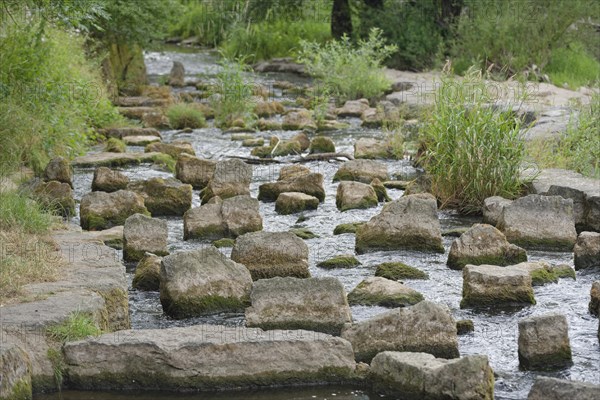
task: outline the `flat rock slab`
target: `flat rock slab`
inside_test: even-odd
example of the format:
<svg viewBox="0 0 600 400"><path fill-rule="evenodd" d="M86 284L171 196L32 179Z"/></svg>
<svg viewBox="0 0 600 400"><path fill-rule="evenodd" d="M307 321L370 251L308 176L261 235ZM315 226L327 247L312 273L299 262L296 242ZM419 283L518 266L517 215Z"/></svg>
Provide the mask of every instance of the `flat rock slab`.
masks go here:
<svg viewBox="0 0 600 400"><path fill-rule="evenodd" d="M563 400L567 399L578 400L597 400L600 396L600 385L548 377L538 376L536 379L527 399L530 400Z"/></svg>
<svg viewBox="0 0 600 400"><path fill-rule="evenodd" d="M530 274L530 270L519 265L503 267L483 264L478 266L472 265L467 265L463 270L463 298L461 302L461 308L470 307L505 306L509 306L535 304L534 294L532 286L532 279Z"/></svg>
<svg viewBox="0 0 600 400"><path fill-rule="evenodd" d="M197 325L192 327L149 330L130 330L117 332L82 341L68 343L63 347L69 388L91 390L219 390L264 387L274 385L288 385L338 383L351 380L354 375L355 365L352 347L347 340L320 333L300 330L284 331L278 330L266 332L257 328L231 327L216 325Z"/></svg>
<svg viewBox="0 0 600 400"><path fill-rule="evenodd" d="M157 142L161 142L161 138L157 136L149 136L145 135L147 136L126 136L122 139L125 143L126 145L135 146L145 146L151 143Z"/></svg>
<svg viewBox="0 0 600 400"><path fill-rule="evenodd" d="M71 166L83 168L87 167L108 166L106 167L116 166L134 165L147 162L150 163L158 156L159 158L161 153L156 152L140 153L121 153L101 152L77 157L71 162Z"/></svg>

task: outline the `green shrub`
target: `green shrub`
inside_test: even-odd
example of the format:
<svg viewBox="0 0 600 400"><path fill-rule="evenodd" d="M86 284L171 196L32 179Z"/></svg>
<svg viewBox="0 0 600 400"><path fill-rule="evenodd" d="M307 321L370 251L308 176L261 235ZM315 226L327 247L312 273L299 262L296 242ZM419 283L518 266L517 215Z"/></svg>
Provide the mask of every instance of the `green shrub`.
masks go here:
<svg viewBox="0 0 600 400"><path fill-rule="evenodd" d="M325 87L342 102L346 100L362 98L372 98L380 96L389 88L390 83L384 74L381 66L384 59L397 50L396 46L386 45L380 30L372 29L367 40L359 40L357 46L353 45L347 36L338 41L331 41L323 45L318 43L301 41L302 48L298 59L305 64L308 72L319 80L321 84Z"/></svg>
<svg viewBox="0 0 600 400"><path fill-rule="evenodd" d="M566 84L570 89L576 89L581 86L589 85L595 81L600 80L600 63L586 52L582 45L578 43L574 43L569 46L557 49L552 54L549 63L545 69L549 76L552 83L558 86L562 86Z"/></svg>
<svg viewBox="0 0 600 400"><path fill-rule="evenodd" d="M169 120L170 126L174 129L193 128L191 129L201 128L206 126L206 121L202 112L193 104L182 103L172 105L167 109L166 114Z"/></svg>
<svg viewBox="0 0 600 400"><path fill-rule="evenodd" d="M522 121L511 112L500 112L494 109L495 93L490 93L480 71L470 70L464 79L456 79L449 76L442 76L433 110L422 131L426 151L423 162L426 170L431 175L431 191L445 207L455 207L465 213L479 213L484 199L491 196L501 196L507 198L515 198L521 191L520 169L525 153L525 148L520 136Z"/></svg>
<svg viewBox="0 0 600 400"><path fill-rule="evenodd" d="M257 118L253 113L254 105L252 100L254 84L251 78L247 73L250 69L244 63L242 59L232 60L225 58L220 62L222 69L217 75L217 80L212 106L215 111L215 122L218 127L226 128L235 125L249 125Z"/></svg>

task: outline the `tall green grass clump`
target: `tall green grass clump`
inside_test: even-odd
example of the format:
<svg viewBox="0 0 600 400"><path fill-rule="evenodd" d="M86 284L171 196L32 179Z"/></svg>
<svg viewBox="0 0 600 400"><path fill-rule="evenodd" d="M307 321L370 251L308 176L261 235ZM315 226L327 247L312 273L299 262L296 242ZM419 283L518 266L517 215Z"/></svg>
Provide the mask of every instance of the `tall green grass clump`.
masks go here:
<svg viewBox="0 0 600 400"><path fill-rule="evenodd" d="M217 76L217 80L211 102L215 113L215 125L222 128L226 128L234 126L245 127L249 127L256 118L253 113L254 105L252 100L254 84L249 74L249 67L244 63L243 59L232 60L224 57L220 62L221 69Z"/></svg>
<svg viewBox="0 0 600 400"><path fill-rule="evenodd" d="M337 41L331 41L323 45L318 43L302 41L299 56L299 60L305 64L308 72L320 81L340 102L361 98L373 98L381 96L390 86L389 80L385 77L382 67L382 62L398 48L394 45L386 45L381 30L373 28L366 40L359 40L356 47L347 36Z"/></svg>
<svg viewBox="0 0 600 400"><path fill-rule="evenodd" d="M566 86L572 89L576 89L580 87L589 85L596 81L600 81L600 62L590 55L580 43L573 43L572 45L557 49L551 55L550 60L545 70L548 74L552 83L558 86Z"/></svg>
<svg viewBox="0 0 600 400"><path fill-rule="evenodd" d="M101 330L96 324L91 316L80 312L75 312L70 315L68 319L61 324L53 326L48 328L48 335L53 339L62 343L72 341L80 340L92 336L99 336L102 332Z"/></svg>
<svg viewBox="0 0 600 400"><path fill-rule="evenodd" d="M2 191L0 194L0 230L5 230L18 229L24 232L33 233L42 233L48 230L55 218L38 203L28 197L26 193L21 193L17 191Z"/></svg>
<svg viewBox="0 0 600 400"><path fill-rule="evenodd" d="M206 121L203 113L193 104L181 103L171 105L167 110L166 114L169 120L169 125L174 129L193 128L191 129L201 128L206 126Z"/></svg>
<svg viewBox="0 0 600 400"><path fill-rule="evenodd" d="M449 75L443 76L436 94L435 104L422 132L426 150L423 160L423 165L431 177L431 191L445 207L457 208L464 213L479 213L484 199L491 196L501 196L507 198L515 198L521 192L523 183L520 178L520 170L525 154L525 147L519 133L524 124L512 111L502 112L494 109L496 91L489 89L480 71L473 69L468 71L464 79L453 78Z"/></svg>

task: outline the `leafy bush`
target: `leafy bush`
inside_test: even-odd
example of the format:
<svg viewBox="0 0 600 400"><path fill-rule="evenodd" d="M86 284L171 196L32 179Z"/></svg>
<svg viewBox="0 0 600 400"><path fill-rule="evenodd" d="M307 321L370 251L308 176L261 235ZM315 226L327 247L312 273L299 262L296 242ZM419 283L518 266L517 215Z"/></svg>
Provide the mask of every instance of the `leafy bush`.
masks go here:
<svg viewBox="0 0 600 400"><path fill-rule="evenodd" d="M253 114L254 105L252 101L254 86L252 79L247 73L249 69L244 63L242 59L232 60L225 58L220 61L222 69L217 75L217 81L212 99L212 105L215 111L215 122L218 127L230 127L236 124L247 126L257 117Z"/></svg>
<svg viewBox="0 0 600 400"><path fill-rule="evenodd" d="M337 97L339 101L362 98L373 98L382 95L385 90L389 88L390 83L383 73L381 66L384 59L397 50L396 46L386 44L379 29L372 29L367 40L359 40L357 46L353 45L349 38L345 36L339 41L332 41L322 45L318 43L301 41L302 49L298 59L305 64L308 72L319 80L321 84L328 88L329 92Z"/></svg>
<svg viewBox="0 0 600 400"><path fill-rule="evenodd" d="M168 116L170 126L175 129L193 128L191 129L206 127L206 121L203 113L193 104L179 103L170 106L166 112L167 118Z"/></svg>
<svg viewBox="0 0 600 400"><path fill-rule="evenodd" d="M545 69L553 83L558 86L568 85L572 89L577 89L578 87L588 85L600 79L600 63L586 52L582 45L578 43L573 43L572 45L557 49L552 54L549 63Z"/></svg>
<svg viewBox="0 0 600 400"><path fill-rule="evenodd" d="M522 121L511 112L500 112L494 109L494 99L481 75L480 71L470 70L464 79L454 79L449 76L443 76L437 93L434 108L422 131L426 152L422 163L431 177L432 192L445 207L455 207L465 213L479 213L484 199L491 196L501 196L512 199L521 192L520 168L525 155L525 147L520 137L520 130L523 126Z"/></svg>

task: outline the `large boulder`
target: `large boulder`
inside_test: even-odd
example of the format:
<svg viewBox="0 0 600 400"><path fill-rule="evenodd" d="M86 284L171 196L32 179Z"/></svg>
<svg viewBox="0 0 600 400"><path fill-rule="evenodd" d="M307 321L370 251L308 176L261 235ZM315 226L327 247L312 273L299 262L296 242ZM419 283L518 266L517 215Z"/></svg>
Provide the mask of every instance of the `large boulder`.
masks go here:
<svg viewBox="0 0 600 400"><path fill-rule="evenodd" d="M377 206L378 202L377 194L376 193L372 186L360 182L348 181L342 181L338 186L336 196L336 206L340 211L344 211L352 209L363 209Z"/></svg>
<svg viewBox="0 0 600 400"><path fill-rule="evenodd" d="M175 318L184 318L226 311L240 311L244 309L248 302L252 281L250 274L246 268L242 265L230 260L212 245L197 250L177 252L163 258L161 263L160 282L160 300L165 313Z"/></svg>
<svg viewBox="0 0 600 400"><path fill-rule="evenodd" d="M187 154L195 157L195 152L191 143L182 141L175 141L171 143L154 142L149 144L144 148L146 153L150 152L154 152L163 153L168 155L176 159L183 154Z"/></svg>
<svg viewBox="0 0 600 400"><path fill-rule="evenodd" d="M311 173L309 169L287 168L283 167L281 171L278 181L260 185L259 190L258 199L264 201L276 201L281 193L292 192L300 192L317 198L321 203L325 198L325 191L323 185L323 175L319 173Z"/></svg>
<svg viewBox="0 0 600 400"><path fill-rule="evenodd" d="M355 159L385 159L394 158L393 149L388 140L379 140L372 138L360 138L355 142L354 147L354 155Z"/></svg>
<svg viewBox="0 0 600 400"><path fill-rule="evenodd" d="M202 206L188 210L184 215L184 240L195 238L204 239L218 239L226 237L235 238L246 233L262 230L262 218L259 212L259 201L247 195L242 195L225 199L221 202L216 202L202 205Z"/></svg>
<svg viewBox="0 0 600 400"><path fill-rule="evenodd" d="M535 300L532 285L532 279L530 273L526 268L522 268L518 266L508 266L504 267L489 265L467 265L463 270L463 297L461 303L461 308L470 307L489 306L524 305L535 304Z"/></svg>
<svg viewBox="0 0 600 400"><path fill-rule="evenodd" d="M0 348L0 381L0 399L15 400L30 400L32 396L31 365L30 359L26 352L19 347L11 343L6 342L3 338Z"/></svg>
<svg viewBox="0 0 600 400"><path fill-rule="evenodd" d="M500 196L492 196L494 197L489 197L484 200L484 204L482 208L483 219L483 223L491 225L496 226L501 217L503 208L506 206L511 204L513 200L506 199Z"/></svg>
<svg viewBox="0 0 600 400"><path fill-rule="evenodd" d="M40 180L37 180L32 186L32 196L44 207L64 216L71 216L75 214L75 201L73 195L73 191L71 187L68 183L64 183L57 181L44 182Z"/></svg>
<svg viewBox="0 0 600 400"><path fill-rule="evenodd" d="M518 348L519 361L521 369L534 370L545 370L560 369L572 365L572 355L568 332L568 325L566 316L556 313L536 316L521 319L518 324L519 329Z"/></svg>
<svg viewBox="0 0 600 400"><path fill-rule="evenodd" d="M174 178L165 178L155 177L145 181L129 183L128 188L140 194L143 198L146 206L153 216L182 216L192 206L192 186L188 184L184 184Z"/></svg>
<svg viewBox="0 0 600 400"><path fill-rule="evenodd" d="M275 331L265 332L261 329L218 325L195 325L189 327L146 330L134 330L120 331L118 337L123 340L115 340L115 334L106 334L99 337L65 344L64 353L67 381L69 388L92 390L144 390L203 391L251 389L304 384L330 384L346 382L354 378L356 366L351 345L346 340L321 333L306 331Z"/></svg>
<svg viewBox="0 0 600 400"><path fill-rule="evenodd" d="M73 173L72 168L68 160L62 157L56 157L51 160L47 165L44 171L44 181L57 181L62 183L66 183L73 187L72 178L73 180Z"/></svg>
<svg viewBox="0 0 600 400"><path fill-rule="evenodd" d="M263 329L302 329L339 335L344 324L352 322L350 310L343 285L336 279L332 277L325 277L301 279L290 277L277 277L270 279L262 279L254 283L251 292L251 307L246 309L246 326L251 327L259 327Z"/></svg>
<svg viewBox="0 0 600 400"><path fill-rule="evenodd" d="M448 359L438 358L426 353L400 352L386 351L379 354L372 360L370 373L373 378L375 391L404 400L416 399L439 400L494 400L494 374L485 355L472 355L461 358Z"/></svg>
<svg viewBox="0 0 600 400"><path fill-rule="evenodd" d="M577 233L575 227L573 211L573 200L555 196L529 195L513 201L511 204L504 206L497 227L504 232L508 241L526 248L563 251L572 251L577 238Z"/></svg>
<svg viewBox="0 0 600 400"><path fill-rule="evenodd" d="M146 253L139 262L136 267L134 277L132 283L132 287L135 289L145 291L158 291L160 284L160 271L162 258L154 254Z"/></svg>
<svg viewBox="0 0 600 400"><path fill-rule="evenodd" d="M291 232L251 232L238 237L231 253L231 259L246 266L252 275L253 280L273 278L279 276L283 277L289 276L307 279L310 275L308 268L308 247L304 241Z"/></svg>
<svg viewBox="0 0 600 400"><path fill-rule="evenodd" d="M574 249L574 264L576 270L591 268L600 267L600 233L594 232L582 232L578 237Z"/></svg>
<svg viewBox="0 0 600 400"><path fill-rule="evenodd" d="M400 249L444 252L440 226L437 213L437 201L431 194L416 194L403 197L395 201L386 204L380 213L372 218L365 224L359 227L356 232L356 252L361 253L378 250L396 250Z"/></svg>
<svg viewBox="0 0 600 400"><path fill-rule="evenodd" d="M336 149L335 150L335 145L332 139L328 137L324 136L317 136L312 139L310 145L309 152L310 154L329 153L335 153Z"/></svg>
<svg viewBox="0 0 600 400"><path fill-rule="evenodd" d="M80 205L80 220L82 228L88 230L102 230L117 226L123 225L126 219L130 216L137 213L146 215L150 215L144 203L144 198L135 192L122 190L111 193L101 192L92 192L83 196Z"/></svg>
<svg viewBox="0 0 600 400"><path fill-rule="evenodd" d="M362 98L364 99L346 101L346 103L340 108L336 109L336 114L340 117L357 117L355 118L361 117L364 111L369 108L369 100Z"/></svg>
<svg viewBox="0 0 600 400"><path fill-rule="evenodd" d="M109 169L108 167L98 167L94 172L91 189L95 191L114 192L120 190L126 190L129 183L129 177L118 171Z"/></svg>
<svg viewBox="0 0 600 400"><path fill-rule="evenodd" d="M589 305L589 310L591 314L600 317L600 281L595 281L592 285L590 295L591 299Z"/></svg>
<svg viewBox="0 0 600 400"><path fill-rule="evenodd" d="M422 301L413 306L394 309L363 322L347 326L342 332L342 337L352 343L357 361L370 362L375 355L383 351L398 351L425 352L441 358L454 358L459 357L456 324L448 307L427 301Z"/></svg>
<svg viewBox="0 0 600 400"><path fill-rule="evenodd" d="M181 182L191 184L194 189L202 189L207 186L210 181L213 177L217 162L212 160L201 159L187 154L183 154L178 157L175 169L175 175Z"/></svg>
<svg viewBox="0 0 600 400"><path fill-rule="evenodd" d="M563 400L567 399L580 400L597 400L600 396L600 385L590 383L580 382L564 379L560 379L538 375L535 380L526 400Z"/></svg>
<svg viewBox="0 0 600 400"><path fill-rule="evenodd" d="M352 305L361 305L391 307L403 307L413 305L423 300L423 296L417 291L399 282L380 277L369 277L358 284L354 290L348 294L348 302Z"/></svg>
<svg viewBox="0 0 600 400"><path fill-rule="evenodd" d="M508 243L504 234L497 229L490 225L484 224L476 224L470 228L452 243L448 257L447 264L450 268L459 270L468 264L476 265L487 264L502 266L511 265L527 261L527 255L525 250L515 245Z"/></svg>
<svg viewBox="0 0 600 400"><path fill-rule="evenodd" d="M368 184L372 182L376 178L383 182L389 180L387 168L385 165L379 162L371 160L351 160L342 164L334 176L333 181L356 181Z"/></svg>
<svg viewBox="0 0 600 400"><path fill-rule="evenodd" d="M176 87L183 87L185 84L185 71L184 67L182 63L178 61L174 61L172 68L169 74L168 81L168 85Z"/></svg>
<svg viewBox="0 0 600 400"><path fill-rule="evenodd" d="M250 195L249 186L251 182L253 173L252 166L247 164L240 160L236 159L228 160L220 161L216 164L213 176L205 188L201 193L203 203L207 202L213 197L218 196L222 199L243 195Z"/></svg>
<svg viewBox="0 0 600 400"><path fill-rule="evenodd" d="M167 244L168 230L166 221L150 217L140 214L134 214L125 220L123 232L123 256L126 261L140 261L146 252L161 256L168 255Z"/></svg>
<svg viewBox="0 0 600 400"><path fill-rule="evenodd" d="M277 198L275 206L275 211L282 215L286 215L308 210L317 210L319 203L319 199L301 192L285 192L280 194Z"/></svg>

